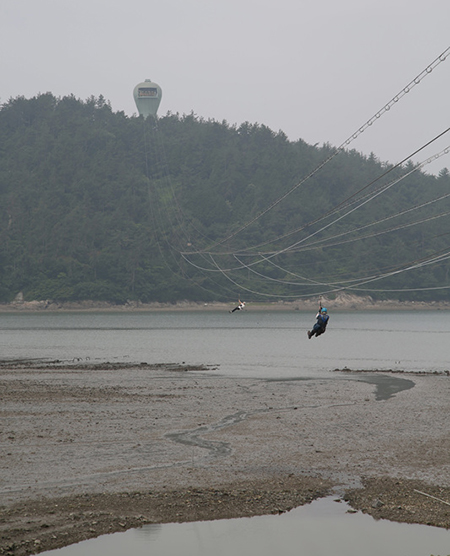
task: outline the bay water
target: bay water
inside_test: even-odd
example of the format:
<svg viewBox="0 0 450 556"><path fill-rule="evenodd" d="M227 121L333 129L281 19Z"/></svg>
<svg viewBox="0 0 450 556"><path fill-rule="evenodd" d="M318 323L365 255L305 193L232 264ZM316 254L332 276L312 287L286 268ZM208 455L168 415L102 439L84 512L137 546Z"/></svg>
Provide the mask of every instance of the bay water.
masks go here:
<svg viewBox="0 0 450 556"><path fill-rule="evenodd" d="M218 372L231 376L274 378L327 375L329 371L337 368L443 372L450 368L449 346L450 330L450 311L354 312L331 312L330 324L325 335L308 340L306 333L314 324L314 314L297 311L254 311L250 309L230 314L225 311L160 312L18 313L0 313L0 359L18 359L25 358L70 361L92 361L202 364L216 366Z"/></svg>

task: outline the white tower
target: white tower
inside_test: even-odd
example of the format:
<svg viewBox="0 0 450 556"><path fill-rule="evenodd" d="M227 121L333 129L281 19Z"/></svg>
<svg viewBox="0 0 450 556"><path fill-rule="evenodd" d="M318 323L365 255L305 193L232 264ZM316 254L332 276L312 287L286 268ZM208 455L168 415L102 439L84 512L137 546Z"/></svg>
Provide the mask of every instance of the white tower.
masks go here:
<svg viewBox="0 0 450 556"><path fill-rule="evenodd" d="M156 118L157 111L162 97L162 91L159 85L153 82L149 79L144 80L146 81L135 86L133 93L136 105L140 115L146 118L149 116Z"/></svg>

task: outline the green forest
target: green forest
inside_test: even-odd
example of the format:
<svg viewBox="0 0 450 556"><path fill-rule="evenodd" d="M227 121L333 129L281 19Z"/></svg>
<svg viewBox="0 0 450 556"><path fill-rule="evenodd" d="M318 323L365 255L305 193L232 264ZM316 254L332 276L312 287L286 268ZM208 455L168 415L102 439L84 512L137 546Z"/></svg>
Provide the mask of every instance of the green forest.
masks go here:
<svg viewBox="0 0 450 556"><path fill-rule="evenodd" d="M294 299L346 291L379 299L424 300L449 300L450 176L445 167L437 177L408 162L398 168L354 150L337 151L332 145L312 146L301 140L289 141L285 134L256 123L230 124L202 118L194 114L167 114L155 120L114 112L103 97L80 100L71 95L60 99L47 92L30 99L17 97L1 105L0 116L0 302L10 302L21 292L26 300L127 302L228 301L244 296L248 300Z"/></svg>

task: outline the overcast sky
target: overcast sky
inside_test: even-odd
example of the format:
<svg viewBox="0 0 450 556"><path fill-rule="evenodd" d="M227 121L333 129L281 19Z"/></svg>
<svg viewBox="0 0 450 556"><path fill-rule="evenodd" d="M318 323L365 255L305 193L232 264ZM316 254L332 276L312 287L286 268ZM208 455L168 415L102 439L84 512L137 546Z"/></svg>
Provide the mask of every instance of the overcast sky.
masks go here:
<svg viewBox="0 0 450 556"><path fill-rule="evenodd" d="M245 121L267 125L275 131L283 130L291 140L302 139L311 144L328 142L337 147L370 118L450 46L450 0L228 0L0 0L0 102L22 95L28 98L48 91L57 96L73 95L82 99L101 94L110 101L114 111L123 111L129 115L136 113L132 92L137 83L150 78L163 88L163 97L159 112L160 117L168 112L190 113L238 125ZM398 162L450 126L450 56L350 146L366 154L373 152L383 161ZM450 145L450 133L414 159L420 161ZM450 165L450 154L426 168L434 172Z"/></svg>

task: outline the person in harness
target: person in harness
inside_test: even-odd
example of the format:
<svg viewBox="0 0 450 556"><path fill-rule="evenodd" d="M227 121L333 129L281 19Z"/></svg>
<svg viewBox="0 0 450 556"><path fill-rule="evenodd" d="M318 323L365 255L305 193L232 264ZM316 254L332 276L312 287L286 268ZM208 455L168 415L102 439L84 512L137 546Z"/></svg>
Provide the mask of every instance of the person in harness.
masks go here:
<svg viewBox="0 0 450 556"><path fill-rule="evenodd" d="M232 310L228 311L231 313L232 313L239 310L243 310L245 307L245 302L240 301L240 298L238 301L238 305Z"/></svg>
<svg viewBox="0 0 450 556"><path fill-rule="evenodd" d="M309 339L314 336L318 337L321 334L325 333L327 325L329 321L329 316L326 308L320 307L319 311L316 316L317 321L311 331L308 331L307 334Z"/></svg>

